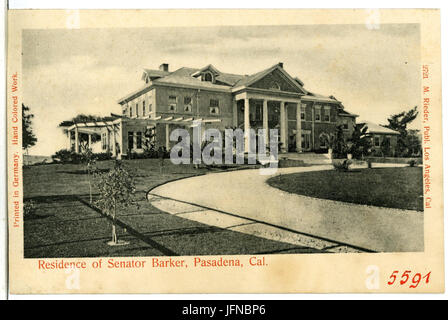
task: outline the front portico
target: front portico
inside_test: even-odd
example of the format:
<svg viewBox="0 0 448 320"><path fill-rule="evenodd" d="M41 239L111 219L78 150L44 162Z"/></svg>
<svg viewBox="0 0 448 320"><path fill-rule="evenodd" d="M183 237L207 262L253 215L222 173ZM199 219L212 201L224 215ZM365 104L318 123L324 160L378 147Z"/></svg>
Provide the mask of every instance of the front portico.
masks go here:
<svg viewBox="0 0 448 320"><path fill-rule="evenodd" d="M265 129L265 140L269 145L269 129L279 129L280 153L288 152L295 139L295 152L302 152L302 139L301 116L301 99L299 94L292 93L272 92L268 90L263 90L263 92L250 90L246 90L234 95L233 104L233 126L243 128L245 133L245 152L251 150L249 135L249 129ZM293 140L290 139L292 133Z"/></svg>

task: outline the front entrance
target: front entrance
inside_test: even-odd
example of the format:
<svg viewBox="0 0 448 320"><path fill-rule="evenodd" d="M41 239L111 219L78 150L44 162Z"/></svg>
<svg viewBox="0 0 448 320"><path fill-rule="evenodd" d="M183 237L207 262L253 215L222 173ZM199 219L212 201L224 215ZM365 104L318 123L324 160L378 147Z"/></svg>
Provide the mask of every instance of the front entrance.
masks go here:
<svg viewBox="0 0 448 320"><path fill-rule="evenodd" d="M311 151L311 132L307 130L302 130L301 136L302 138L301 144L302 148L302 151Z"/></svg>

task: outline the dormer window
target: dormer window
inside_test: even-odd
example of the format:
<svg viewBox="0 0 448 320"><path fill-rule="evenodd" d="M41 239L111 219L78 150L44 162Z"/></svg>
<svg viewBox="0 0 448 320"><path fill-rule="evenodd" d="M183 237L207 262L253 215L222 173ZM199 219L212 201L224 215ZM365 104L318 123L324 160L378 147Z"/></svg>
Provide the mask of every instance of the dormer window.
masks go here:
<svg viewBox="0 0 448 320"><path fill-rule="evenodd" d="M205 72L202 77L203 81L212 82L213 82L213 76L211 72Z"/></svg>

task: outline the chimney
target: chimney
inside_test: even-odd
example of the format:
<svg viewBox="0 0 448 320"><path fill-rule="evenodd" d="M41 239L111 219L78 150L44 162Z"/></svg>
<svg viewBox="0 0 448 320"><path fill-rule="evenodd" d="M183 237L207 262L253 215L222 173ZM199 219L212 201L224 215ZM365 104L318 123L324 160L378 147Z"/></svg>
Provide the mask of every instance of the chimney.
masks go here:
<svg viewBox="0 0 448 320"><path fill-rule="evenodd" d="M282 69L283 67L283 62L279 62L278 64Z"/></svg>
<svg viewBox="0 0 448 320"><path fill-rule="evenodd" d="M165 63L164 63L159 66L159 70L167 72L169 71L169 64Z"/></svg>

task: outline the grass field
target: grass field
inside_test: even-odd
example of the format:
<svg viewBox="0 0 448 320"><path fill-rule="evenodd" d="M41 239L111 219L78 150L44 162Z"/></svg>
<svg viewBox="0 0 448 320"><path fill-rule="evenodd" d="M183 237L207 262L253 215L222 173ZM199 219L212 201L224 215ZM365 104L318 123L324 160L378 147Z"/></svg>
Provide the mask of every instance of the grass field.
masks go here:
<svg viewBox="0 0 448 320"><path fill-rule="evenodd" d="M108 219L89 204L89 188L87 176L82 165L55 164L31 166L24 169L24 202L32 201L36 207L35 214L25 217L24 226L24 253L26 258L124 256L192 255L231 254L253 254L269 252L294 253L309 253L318 251L312 249L269 240L228 230L210 226L165 213L151 206L146 200L145 195L148 190L162 183L176 179L219 171L221 169L194 168L188 165L173 165L166 159L162 173L159 168L159 159L144 159L138 160L123 161L126 166L136 170L136 182L140 208L129 208L119 213L119 238L129 241L129 246L113 247L106 245L111 237L111 225ZM98 169L105 171L113 167L113 161L98 162Z"/></svg>
<svg viewBox="0 0 448 320"><path fill-rule="evenodd" d="M394 208L423 211L423 192L422 171L421 167L398 167L396 168L381 168L353 170L346 172L333 170L298 173L293 174L276 176L268 180L268 184L281 190L311 197L334 200L352 203Z"/></svg>

